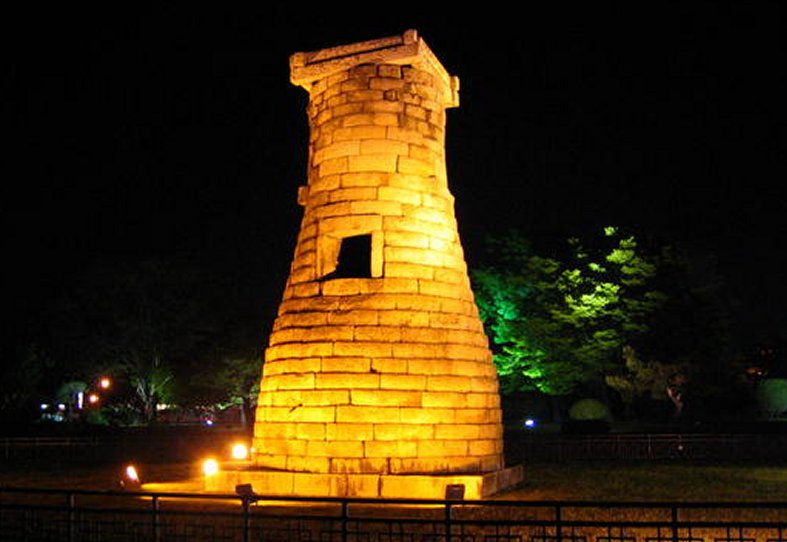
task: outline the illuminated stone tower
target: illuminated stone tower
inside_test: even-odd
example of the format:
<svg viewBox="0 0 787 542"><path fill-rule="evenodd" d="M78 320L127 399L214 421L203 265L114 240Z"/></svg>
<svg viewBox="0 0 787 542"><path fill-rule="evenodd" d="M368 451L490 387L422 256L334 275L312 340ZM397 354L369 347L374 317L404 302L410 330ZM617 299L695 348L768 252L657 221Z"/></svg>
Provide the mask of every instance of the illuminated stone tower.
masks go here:
<svg viewBox="0 0 787 542"><path fill-rule="evenodd" d="M521 468L504 469L501 414L496 373L470 286L447 181L444 144L446 108L458 106L458 79L449 75L415 30L397 36L291 56L291 81L308 90L309 145L308 184L299 188L298 201L305 208L291 270L267 351L254 427L254 468L266 476L242 475L237 481L252 481L257 492L311 495L443 498L447 484L464 484L468 499L488 495L521 480Z"/></svg>

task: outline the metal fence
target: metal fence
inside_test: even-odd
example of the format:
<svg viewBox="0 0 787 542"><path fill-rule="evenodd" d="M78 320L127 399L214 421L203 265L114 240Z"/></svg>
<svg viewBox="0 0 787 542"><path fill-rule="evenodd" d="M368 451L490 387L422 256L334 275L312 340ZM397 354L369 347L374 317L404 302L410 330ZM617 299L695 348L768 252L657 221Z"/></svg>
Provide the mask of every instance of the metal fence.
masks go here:
<svg viewBox="0 0 787 542"><path fill-rule="evenodd" d="M667 461L687 460L725 462L760 461L783 463L787 460L787 434L612 434L602 435L551 435L545 434L507 433L506 438L506 449L511 452L510 461L514 463L541 461L627 460L636 461L646 460Z"/></svg>
<svg viewBox="0 0 787 542"><path fill-rule="evenodd" d="M203 495L168 493L33 490L0 487L0 541L84 541L227 542L272 541L329 542L719 542L787 542L787 503L557 502L504 501L382 500L323 498L273 498L256 500L236 495Z"/></svg>

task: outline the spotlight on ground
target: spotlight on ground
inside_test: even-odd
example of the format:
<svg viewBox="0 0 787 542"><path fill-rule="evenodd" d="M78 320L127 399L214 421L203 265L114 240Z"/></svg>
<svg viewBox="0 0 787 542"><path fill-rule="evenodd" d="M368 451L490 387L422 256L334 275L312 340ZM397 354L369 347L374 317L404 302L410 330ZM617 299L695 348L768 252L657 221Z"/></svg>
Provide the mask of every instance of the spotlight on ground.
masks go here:
<svg viewBox="0 0 787 542"><path fill-rule="evenodd" d="M133 465L130 464L125 467L122 475L119 481L119 484L122 489L140 489L141 482L137 468Z"/></svg>
<svg viewBox="0 0 787 542"><path fill-rule="evenodd" d="M524 425L527 429L531 429L535 428L536 424L535 420L531 418L529 418L524 421Z"/></svg>
<svg viewBox="0 0 787 542"><path fill-rule="evenodd" d="M249 456L249 452L248 448L245 444L241 443L237 443L232 446L231 453L232 458L238 460L246 460Z"/></svg>
<svg viewBox="0 0 787 542"><path fill-rule="evenodd" d="M219 464L215 459L209 458L204 461L202 465L203 474L207 477L213 476L217 474L219 470Z"/></svg>

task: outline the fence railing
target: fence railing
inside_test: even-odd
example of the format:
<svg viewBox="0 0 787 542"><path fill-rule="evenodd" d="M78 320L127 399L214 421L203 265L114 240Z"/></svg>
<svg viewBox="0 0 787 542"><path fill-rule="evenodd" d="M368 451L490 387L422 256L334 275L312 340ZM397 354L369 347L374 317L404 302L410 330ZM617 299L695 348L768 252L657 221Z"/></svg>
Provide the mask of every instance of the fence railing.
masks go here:
<svg viewBox="0 0 787 542"><path fill-rule="evenodd" d="M779 434L631 434L575 435L518 434L508 433L506 437L506 448L517 455L510 458L514 462L585 460L679 460L738 461L774 461L782 463L787 459L787 435Z"/></svg>
<svg viewBox="0 0 787 542"><path fill-rule="evenodd" d="M190 459L196 454L207 451L211 451L233 441L244 437L243 431L225 431L217 430L210 433L194 434L185 434L179 433L151 435L147 434L137 434L98 436L16 437L0 438L0 458L12 460L19 459L54 458L61 460L76 460L93 462L97 459L113 458L113 455L128 455L132 452L138 456L162 458L172 461Z"/></svg>
<svg viewBox="0 0 787 542"><path fill-rule="evenodd" d="M174 493L119 492L0 488L0 541L55 540L61 542L90 541L217 542L283 541L318 542L623 542L787 542L787 503L604 502L388 500L291 497L259 498L235 495L205 495Z"/></svg>

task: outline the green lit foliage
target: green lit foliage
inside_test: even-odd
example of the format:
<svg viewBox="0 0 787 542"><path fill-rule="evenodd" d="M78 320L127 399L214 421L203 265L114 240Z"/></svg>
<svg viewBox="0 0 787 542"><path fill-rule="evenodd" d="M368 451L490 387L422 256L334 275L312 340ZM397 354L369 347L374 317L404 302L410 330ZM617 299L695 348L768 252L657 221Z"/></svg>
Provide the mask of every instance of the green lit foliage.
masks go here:
<svg viewBox="0 0 787 542"><path fill-rule="evenodd" d="M493 345L494 355L503 391L536 390L552 395L562 395L572 392L582 383L599 380L620 365L620 349L648 330L648 318L665 297L651 286L657 269L655 259L644 256L634 236L622 236L617 229L609 227L589 248L577 239L569 239L565 256L559 259L539 256L519 233L511 233L490 242L491 263L471 272L480 313Z"/></svg>
<svg viewBox="0 0 787 542"><path fill-rule="evenodd" d="M758 405L763 416L767 419L773 419L787 412L787 379L779 378L770 378L760 382L756 390L756 397Z"/></svg>

